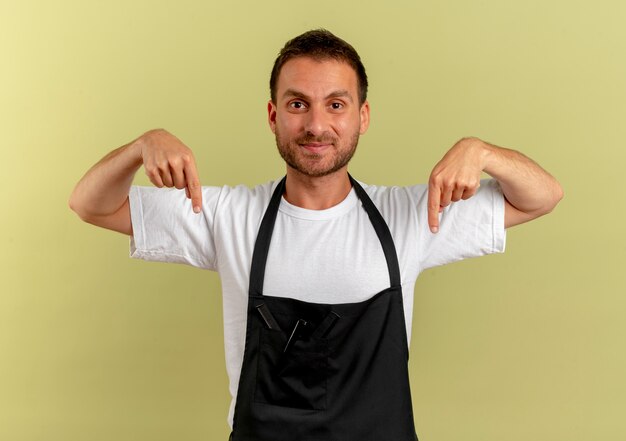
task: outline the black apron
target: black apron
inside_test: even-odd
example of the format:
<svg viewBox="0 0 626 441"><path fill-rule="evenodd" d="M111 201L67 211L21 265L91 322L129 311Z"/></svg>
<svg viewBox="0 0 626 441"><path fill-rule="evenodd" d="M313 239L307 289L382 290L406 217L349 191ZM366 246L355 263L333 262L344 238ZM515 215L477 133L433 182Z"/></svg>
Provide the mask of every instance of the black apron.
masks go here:
<svg viewBox="0 0 626 441"><path fill-rule="evenodd" d="M263 295L264 272L271 238L285 184L284 178L277 186L261 223L253 254L250 279L245 350L234 415L231 441L416 441L408 372L408 350L399 267L394 244L386 223L362 187L350 176L351 182L370 219L383 248L389 272L390 287L362 303L320 304Z"/></svg>

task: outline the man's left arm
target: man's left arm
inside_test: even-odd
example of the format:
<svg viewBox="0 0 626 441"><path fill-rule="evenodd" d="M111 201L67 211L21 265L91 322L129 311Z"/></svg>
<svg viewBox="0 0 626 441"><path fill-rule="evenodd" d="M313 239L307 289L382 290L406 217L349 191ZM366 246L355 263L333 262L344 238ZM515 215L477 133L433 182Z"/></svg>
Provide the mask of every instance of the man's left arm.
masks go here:
<svg viewBox="0 0 626 441"><path fill-rule="evenodd" d="M556 179L532 160L519 152L493 145L474 137L462 139L454 145L434 168L429 179L428 212L428 220L431 231L435 234L439 228L439 213L453 202L470 198L474 195L480 184L481 173L484 172L496 179L501 186L505 199L505 228L517 225L551 212L563 196L563 190Z"/></svg>

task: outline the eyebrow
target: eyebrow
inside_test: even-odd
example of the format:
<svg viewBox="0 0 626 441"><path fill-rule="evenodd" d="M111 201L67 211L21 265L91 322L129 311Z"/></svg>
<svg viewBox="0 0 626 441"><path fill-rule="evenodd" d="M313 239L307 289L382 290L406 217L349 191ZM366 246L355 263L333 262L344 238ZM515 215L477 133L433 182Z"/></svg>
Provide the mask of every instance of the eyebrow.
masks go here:
<svg viewBox="0 0 626 441"><path fill-rule="evenodd" d="M325 99L340 98L347 98L350 102L354 101L351 95L348 91L344 89L333 91L333 92L327 95ZM300 98L306 100L310 100L310 97L303 93L295 89L287 89L283 95L283 98L287 97L291 97Z"/></svg>

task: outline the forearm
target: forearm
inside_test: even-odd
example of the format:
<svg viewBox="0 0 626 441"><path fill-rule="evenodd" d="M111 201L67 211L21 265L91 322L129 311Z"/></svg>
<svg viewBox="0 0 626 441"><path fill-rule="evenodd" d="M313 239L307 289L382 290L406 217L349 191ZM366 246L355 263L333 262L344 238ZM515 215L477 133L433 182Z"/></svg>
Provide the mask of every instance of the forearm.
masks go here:
<svg viewBox="0 0 626 441"><path fill-rule="evenodd" d="M97 163L83 176L74 189L69 201L70 207L84 220L110 215L118 211L126 201L135 174L142 164L142 160L140 143L141 137L109 153Z"/></svg>
<svg viewBox="0 0 626 441"><path fill-rule="evenodd" d="M506 200L516 209L533 217L537 217L549 213L553 209L563 196L563 191L557 180L550 174L535 162L521 153L510 149L495 146L485 142L477 140L482 143L485 154L485 164L484 171L499 182Z"/></svg>

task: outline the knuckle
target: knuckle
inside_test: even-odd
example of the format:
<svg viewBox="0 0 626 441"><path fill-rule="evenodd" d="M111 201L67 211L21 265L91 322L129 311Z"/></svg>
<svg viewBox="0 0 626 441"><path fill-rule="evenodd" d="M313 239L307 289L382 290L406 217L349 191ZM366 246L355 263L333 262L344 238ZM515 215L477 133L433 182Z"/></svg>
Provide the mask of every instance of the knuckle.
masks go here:
<svg viewBox="0 0 626 441"><path fill-rule="evenodd" d="M436 174L431 176L430 181L433 184L438 187L443 187L445 186L448 179L445 175L441 174Z"/></svg>
<svg viewBox="0 0 626 441"><path fill-rule="evenodd" d="M467 199L468 199L475 195L476 191L476 189L467 189L463 194L462 199L466 200Z"/></svg>
<svg viewBox="0 0 626 441"><path fill-rule="evenodd" d="M464 186L467 188L476 188L476 187L478 183L477 179L472 177L471 178L467 177L463 182Z"/></svg>
<svg viewBox="0 0 626 441"><path fill-rule="evenodd" d="M442 183L444 187L448 188L452 188L456 186L457 184L454 178L447 177L442 179Z"/></svg>
<svg viewBox="0 0 626 441"><path fill-rule="evenodd" d="M151 167L146 167L145 170L146 175L151 178L158 176L158 172L155 168Z"/></svg>
<svg viewBox="0 0 626 441"><path fill-rule="evenodd" d="M182 158L181 158L177 156L172 156L174 157L170 157L168 160L169 165L174 168L179 168L182 162Z"/></svg>
<svg viewBox="0 0 626 441"><path fill-rule="evenodd" d="M156 168L160 170L165 170L169 169L169 163L168 161L164 159L159 159L161 160L156 161Z"/></svg>
<svg viewBox="0 0 626 441"><path fill-rule="evenodd" d="M181 161L186 165L193 163L193 157L190 152L186 152L181 155Z"/></svg>
<svg viewBox="0 0 626 441"><path fill-rule="evenodd" d="M441 174L433 172L431 175L429 180L431 184L437 185L441 184L442 180Z"/></svg>
<svg viewBox="0 0 626 441"><path fill-rule="evenodd" d="M456 190L460 190L462 191L472 187L471 186L467 181L460 181L456 183L455 188Z"/></svg>

